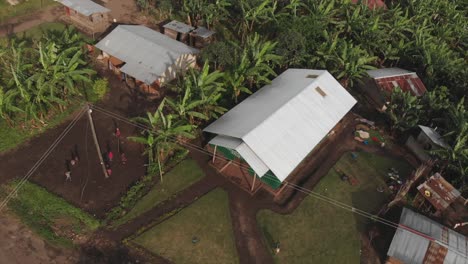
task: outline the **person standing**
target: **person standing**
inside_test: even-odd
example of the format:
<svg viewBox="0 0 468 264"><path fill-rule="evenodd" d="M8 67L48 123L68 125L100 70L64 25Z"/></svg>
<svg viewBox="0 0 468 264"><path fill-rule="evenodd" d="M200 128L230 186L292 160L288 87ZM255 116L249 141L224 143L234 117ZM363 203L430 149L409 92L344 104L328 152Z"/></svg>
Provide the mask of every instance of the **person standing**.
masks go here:
<svg viewBox="0 0 468 264"><path fill-rule="evenodd" d="M107 154L109 162L112 162L113 160L113 153L110 149Z"/></svg>
<svg viewBox="0 0 468 264"><path fill-rule="evenodd" d="M120 158L122 165L126 165L127 161L127 160L126 156L124 152L123 151L120 155Z"/></svg>
<svg viewBox="0 0 468 264"><path fill-rule="evenodd" d="M108 176L111 176L112 174L112 170L109 164L106 164L106 172Z"/></svg>
<svg viewBox="0 0 468 264"><path fill-rule="evenodd" d="M70 181L71 183L71 171L69 170L65 172L66 180L66 181Z"/></svg>

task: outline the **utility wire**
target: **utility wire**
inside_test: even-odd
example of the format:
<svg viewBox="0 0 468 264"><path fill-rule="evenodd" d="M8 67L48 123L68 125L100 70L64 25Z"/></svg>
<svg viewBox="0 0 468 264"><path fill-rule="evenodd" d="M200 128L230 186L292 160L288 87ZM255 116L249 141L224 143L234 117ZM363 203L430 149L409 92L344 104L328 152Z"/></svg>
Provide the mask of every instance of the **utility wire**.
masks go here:
<svg viewBox="0 0 468 264"><path fill-rule="evenodd" d="M69 124L56 139L43 154L40 158L26 174L14 188L0 204L0 213L11 199L16 195L18 191L33 174L39 167L47 158L53 151L68 133L85 112L87 108L83 107Z"/></svg>
<svg viewBox="0 0 468 264"><path fill-rule="evenodd" d="M446 243L406 226L394 222L349 205L318 193L304 187L287 182L282 182L273 175L268 173L261 177L265 177L277 182L285 184L290 188L304 193L325 202L333 205L339 208L343 209L385 225L421 236L436 242L448 248L453 248ZM136 122L128 118L105 109L94 105L90 106L95 110L102 113L117 119L123 122L154 134L158 134L150 127ZM168 137L175 143L204 153L210 156L214 156L214 154L199 146L189 143L181 141L174 137ZM243 164L225 158L221 156L216 156L216 158L224 160L234 165L246 169L250 168ZM459 250L454 249L458 254Z"/></svg>

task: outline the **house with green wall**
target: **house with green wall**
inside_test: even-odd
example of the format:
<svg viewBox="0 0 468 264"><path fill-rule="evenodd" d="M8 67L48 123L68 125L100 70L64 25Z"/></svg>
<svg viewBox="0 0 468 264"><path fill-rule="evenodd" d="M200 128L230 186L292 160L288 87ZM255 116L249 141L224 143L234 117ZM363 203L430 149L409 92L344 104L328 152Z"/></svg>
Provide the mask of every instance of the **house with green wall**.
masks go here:
<svg viewBox="0 0 468 264"><path fill-rule="evenodd" d="M269 188L278 189L291 173L304 159L329 133L357 102L327 70L296 69L288 69L276 78L269 84L263 87L240 103L204 129L203 131L215 136L209 141L209 149L213 150L215 156L231 161L227 166L239 166L239 164L247 164L249 175L257 178Z"/></svg>

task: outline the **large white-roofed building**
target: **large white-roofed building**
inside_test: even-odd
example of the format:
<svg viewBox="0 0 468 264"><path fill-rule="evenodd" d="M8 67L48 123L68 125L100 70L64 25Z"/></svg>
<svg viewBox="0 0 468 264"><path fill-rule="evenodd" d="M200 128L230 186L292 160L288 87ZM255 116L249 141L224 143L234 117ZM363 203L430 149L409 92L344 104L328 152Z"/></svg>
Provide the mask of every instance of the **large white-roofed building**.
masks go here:
<svg viewBox="0 0 468 264"><path fill-rule="evenodd" d="M143 90L148 89L148 91L156 89L160 86L174 79L178 73L196 65L196 55L200 50L188 46L165 35L141 25L119 25L111 32L95 45L103 52L104 57L108 58L108 66L119 73L123 73L122 76L126 81L127 75L134 78L138 86L142 86Z"/></svg>
<svg viewBox="0 0 468 264"><path fill-rule="evenodd" d="M296 69L288 69L276 78L269 84L247 98L203 130L216 135L208 144L228 160L237 160L247 163L249 167L249 174L258 176L264 182L274 189L278 188L281 184L305 158L329 133L351 109L357 102L339 83L331 74L324 70Z"/></svg>

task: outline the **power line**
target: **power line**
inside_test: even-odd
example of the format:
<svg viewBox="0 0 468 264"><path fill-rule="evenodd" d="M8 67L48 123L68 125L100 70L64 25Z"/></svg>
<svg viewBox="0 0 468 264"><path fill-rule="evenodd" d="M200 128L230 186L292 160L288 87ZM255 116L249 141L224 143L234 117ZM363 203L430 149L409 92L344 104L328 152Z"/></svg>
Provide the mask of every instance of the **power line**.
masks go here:
<svg viewBox="0 0 468 264"><path fill-rule="evenodd" d="M277 182L282 183L293 189L313 196L321 200L332 204L343 209L345 209L357 214L396 228L399 225L395 223L388 220L359 209L344 203L338 201L331 198L312 191L301 186L297 185L287 182L282 182L277 179L274 175L267 173L261 178L264 177ZM92 108L97 111L117 119L121 121L144 130L154 134L156 134L151 127L141 124L120 115L112 112L106 109L93 105ZM203 148L196 145L178 140L174 137L168 137L173 142L192 149L202 152L211 156L213 156L213 154ZM246 169L250 168L241 163L227 159L222 156L217 156L215 157L232 163L230 164Z"/></svg>
<svg viewBox="0 0 468 264"><path fill-rule="evenodd" d="M277 182L285 184L288 187L314 197L315 198L356 214L394 228L402 230L434 241L448 248L454 248L446 243L428 235L422 233L407 226L401 225L399 224L357 208L318 193L304 187L286 182L282 182L273 175L268 173L261 177L265 177ZM99 112L115 118L130 125L140 128L153 134L157 134L152 128L115 113L103 108L92 105L91 107ZM172 142L185 146L204 153L210 156L214 156L214 154L199 146L186 142L182 142L174 137L167 137L172 139ZM216 158L222 159L242 168L248 169L249 167L241 163L227 159L222 156L216 156Z"/></svg>
<svg viewBox="0 0 468 264"><path fill-rule="evenodd" d="M0 213L11 199L16 195L18 191L33 174L39 167L47 158L63 139L74 126L84 113L87 108L83 107L69 124L56 139L43 154L40 158L26 174L14 188L0 204Z"/></svg>

